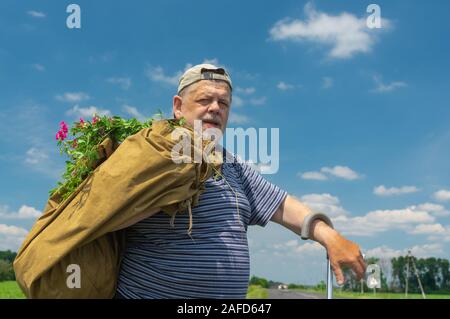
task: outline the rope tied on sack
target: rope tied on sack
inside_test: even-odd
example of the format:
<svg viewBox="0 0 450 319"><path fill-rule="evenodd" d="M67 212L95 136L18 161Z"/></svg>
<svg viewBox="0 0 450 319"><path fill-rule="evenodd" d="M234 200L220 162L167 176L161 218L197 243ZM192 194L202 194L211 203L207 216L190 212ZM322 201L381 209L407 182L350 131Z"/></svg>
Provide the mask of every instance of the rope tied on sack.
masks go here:
<svg viewBox="0 0 450 319"><path fill-rule="evenodd" d="M213 165L211 167L214 172L214 179L215 181L218 175L222 178L233 193L235 197L236 206L237 212L237 219L240 226L243 226L242 219L241 221L240 214L238 196L238 194L230 184L223 174ZM183 211L187 208L189 215L189 225L187 233L193 241L194 240L192 236L191 237L193 225L192 202L191 198L179 203L179 211ZM170 222L170 226L174 228L174 224L175 218L177 213L176 212L171 216ZM215 157L218 154L214 154ZM193 201L197 203L197 200Z"/></svg>
<svg viewBox="0 0 450 319"><path fill-rule="evenodd" d="M189 236L193 239L191 235L192 233L193 220L192 209L192 203L191 199L188 199L186 200L180 204L180 210L186 209L184 208L187 207L189 215L189 225L188 230L187 232ZM170 221L170 225L172 228L174 227L174 223L177 212L175 212L171 217Z"/></svg>
<svg viewBox="0 0 450 319"><path fill-rule="evenodd" d="M237 192L234 189L229 183L223 174L218 170L214 167L213 168L214 172L215 170L216 175L220 176L225 182L231 190L235 196L235 199L237 211L237 218L240 225L242 225L242 220L241 222L240 214L238 196ZM191 199L187 199L187 200L183 202L180 206L182 206L184 210L187 206L187 208L189 215L189 226L187 232L188 235L193 239L191 235L192 233L193 224L192 203ZM170 226L174 228L174 223L176 215L176 213L175 213L171 216L170 222Z"/></svg>

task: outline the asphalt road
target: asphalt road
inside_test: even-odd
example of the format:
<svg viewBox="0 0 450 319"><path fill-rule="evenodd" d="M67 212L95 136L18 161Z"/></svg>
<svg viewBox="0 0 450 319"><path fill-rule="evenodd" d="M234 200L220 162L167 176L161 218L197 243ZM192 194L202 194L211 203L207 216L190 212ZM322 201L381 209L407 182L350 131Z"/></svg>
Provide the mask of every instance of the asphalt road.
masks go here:
<svg viewBox="0 0 450 319"><path fill-rule="evenodd" d="M297 291L288 290L268 289L269 294L268 298L271 299L326 299L326 296L318 293L309 293Z"/></svg>

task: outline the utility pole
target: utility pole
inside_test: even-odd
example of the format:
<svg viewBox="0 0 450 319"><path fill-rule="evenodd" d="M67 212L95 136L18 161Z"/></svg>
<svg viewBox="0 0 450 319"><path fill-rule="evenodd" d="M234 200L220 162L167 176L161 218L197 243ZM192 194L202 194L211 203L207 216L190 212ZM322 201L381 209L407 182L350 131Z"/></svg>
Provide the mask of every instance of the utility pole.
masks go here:
<svg viewBox="0 0 450 319"><path fill-rule="evenodd" d="M411 260L413 266L415 275L418 281L419 286L421 291L422 297L424 299L426 299L426 295L425 295L424 291L420 278L413 256L411 256L411 251L409 250L406 258L407 260L406 283L405 281L405 298L407 298L408 294L408 288L409 274L410 268L409 264Z"/></svg>
<svg viewBox="0 0 450 319"><path fill-rule="evenodd" d="M421 282L417 268L413 257L412 260L413 266L419 285L419 286L421 290L422 298L425 299L426 299L426 298L423 287L421 283Z"/></svg>
<svg viewBox="0 0 450 319"><path fill-rule="evenodd" d="M409 257L410 251L408 251L408 254L406 258L407 266L406 274L405 279L406 283L405 281L405 299L409 298L408 297L408 289L409 273Z"/></svg>

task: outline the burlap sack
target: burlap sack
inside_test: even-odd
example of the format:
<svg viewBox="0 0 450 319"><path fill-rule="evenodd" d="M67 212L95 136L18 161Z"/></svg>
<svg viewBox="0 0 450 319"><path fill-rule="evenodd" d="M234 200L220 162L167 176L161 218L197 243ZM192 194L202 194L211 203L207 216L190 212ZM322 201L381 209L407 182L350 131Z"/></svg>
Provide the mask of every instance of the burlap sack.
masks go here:
<svg viewBox="0 0 450 319"><path fill-rule="evenodd" d="M22 245L14 262L14 268L18 284L28 298L110 298L114 296L122 251L124 247L124 234L120 229L162 210L172 216L178 212L183 212L192 205L196 205L204 183L213 173L213 169L220 169L220 155L214 153L218 160L213 164L203 163L186 163L176 164L171 157L172 148L178 141L172 139L171 133L174 128L172 122L164 120L154 122L151 128L144 129L134 135L129 137L118 147L109 139L104 141L99 151L101 164L97 167L92 175L85 180L69 198L61 202L60 196L56 194L49 199L42 215L36 222ZM67 282L72 271L68 265L78 265L80 270L81 288L70 288ZM195 147L192 137L191 152L202 152L206 144L201 143L202 151ZM183 128L193 135L193 129L185 124Z"/></svg>

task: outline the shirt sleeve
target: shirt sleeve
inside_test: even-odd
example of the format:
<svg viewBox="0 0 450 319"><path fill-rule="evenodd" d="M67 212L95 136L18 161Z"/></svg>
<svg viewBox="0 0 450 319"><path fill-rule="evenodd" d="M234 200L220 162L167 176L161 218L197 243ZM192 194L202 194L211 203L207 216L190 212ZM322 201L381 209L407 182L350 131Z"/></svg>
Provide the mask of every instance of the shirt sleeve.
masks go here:
<svg viewBox="0 0 450 319"><path fill-rule="evenodd" d="M287 192L266 180L261 174L248 164L239 160L237 163L240 173L240 177L244 191L248 199L251 210L251 214L249 222L249 225L257 225L265 227L268 222L276 211L287 195Z"/></svg>

